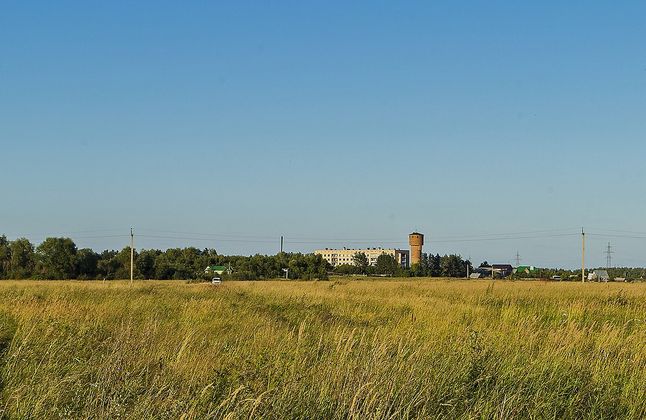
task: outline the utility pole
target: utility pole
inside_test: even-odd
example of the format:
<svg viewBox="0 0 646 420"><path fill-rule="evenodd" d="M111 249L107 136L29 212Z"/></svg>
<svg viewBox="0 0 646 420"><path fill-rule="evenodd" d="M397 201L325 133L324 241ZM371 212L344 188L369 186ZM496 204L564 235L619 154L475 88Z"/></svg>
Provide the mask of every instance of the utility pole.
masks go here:
<svg viewBox="0 0 646 420"><path fill-rule="evenodd" d="M585 281L585 233L583 227L581 231L582 237L582 270L581 274L583 284Z"/></svg>
<svg viewBox="0 0 646 420"><path fill-rule="evenodd" d="M284 242L284 238L281 234L280 241L280 253L283 253L283 246Z"/></svg>
<svg viewBox="0 0 646 420"><path fill-rule="evenodd" d="M130 281L131 285L133 283L134 271L134 237L133 228L131 228L130 237L131 235L130 252L131 250L130 257Z"/></svg>
<svg viewBox="0 0 646 420"><path fill-rule="evenodd" d="M517 250L516 257L516 265L517 267L521 265L520 264L521 258L519 253Z"/></svg>
<svg viewBox="0 0 646 420"><path fill-rule="evenodd" d="M467 259L466 266L466 275L467 273L466 278L469 279L470 277L470 271L469 262Z"/></svg>
<svg viewBox="0 0 646 420"><path fill-rule="evenodd" d="M605 252L606 253L607 265L607 269L610 269L612 265L612 253L613 255L614 251L612 251L611 243L609 242L608 242L607 249Z"/></svg>

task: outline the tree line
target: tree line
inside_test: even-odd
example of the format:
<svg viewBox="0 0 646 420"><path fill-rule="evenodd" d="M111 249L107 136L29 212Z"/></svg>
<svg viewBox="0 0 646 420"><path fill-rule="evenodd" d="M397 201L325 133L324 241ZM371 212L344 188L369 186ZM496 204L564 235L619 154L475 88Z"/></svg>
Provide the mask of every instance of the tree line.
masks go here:
<svg viewBox="0 0 646 420"><path fill-rule="evenodd" d="M204 270L206 267L216 265L227 266L227 276L234 279L251 280L282 277L285 273L284 269L289 270L289 279L326 279L329 267L327 263L321 256L297 253L280 253L274 256L257 255L249 256L228 256L220 255L213 249L200 249L194 247L170 248L164 251L156 249L134 251L134 278L139 279L209 279L213 274ZM0 238L0 279L102 279L106 280L119 279L126 279L130 277L130 246L119 250L106 250L99 253L89 248L79 249L71 238L48 238L36 247L26 237L10 241L3 234Z"/></svg>
<svg viewBox="0 0 646 420"><path fill-rule="evenodd" d="M557 276L564 280L581 281L581 269L575 269L543 268L536 268L535 270L528 273L515 273L512 277L520 279L530 279L532 278L547 279ZM610 279L621 278L628 280L642 280L646 278L646 268L626 267L614 267L610 268L598 267L585 270L586 278L586 282L588 273L599 270L604 270L608 272Z"/></svg>
<svg viewBox="0 0 646 420"><path fill-rule="evenodd" d="M384 254L378 257L375 265L370 265L366 254L359 252L354 256L352 265L342 265L334 268L319 255L295 253L280 253L276 255L230 256L220 255L213 249L200 249L193 247L180 248L170 248L164 251L156 249L135 250L133 270L135 279L209 279L214 273L205 271L205 267L217 265L226 267L225 277L241 280L252 280L284 277L287 271L290 279L325 279L330 273L340 275L383 275L399 277L466 277L467 265L471 269L471 263L456 255L433 255L423 254L421 262L410 268L402 268L392 256ZM27 238L20 238L10 241L4 235L0 237L0 279L99 279L106 280L130 278L130 248L97 252L89 248L78 249L72 238L49 237L36 247Z"/></svg>
<svg viewBox="0 0 646 420"><path fill-rule="evenodd" d="M441 256L438 254L434 255L424 253L419 264L415 264L408 268L402 268L392 255L384 254L380 255L377 259L375 265L370 265L367 255L362 252L357 252L353 257L353 264L344 264L337 266L334 270L334 274L345 275L384 275L398 277L456 277L454 278L466 277L467 273L467 268L471 273L473 269L471 262L455 254Z"/></svg>
<svg viewBox="0 0 646 420"><path fill-rule="evenodd" d="M280 253L276 255L228 256L218 254L215 249L181 248L170 248L166 250L150 249L134 251L134 278L139 279L208 279L214 274L204 271L206 267L216 265L227 267L225 277L241 280L254 280L284 277L287 269L291 279L326 279L328 274L345 275L383 275L397 277L446 277L463 278L474 271L472 263L458 255L423 254L420 263L403 269L392 256L384 254L378 257L375 265L370 265L365 253L359 252L353 256L353 263L332 267L319 255L295 253ZM125 279L130 277L130 248L97 252L89 248L79 249L71 238L49 237L36 247L27 238L20 238L10 241L3 234L0 238L0 279ZM512 278L539 278L548 279L556 275L565 280L580 280L580 270L538 268L530 273L516 273ZM646 268L612 268L607 270L611 278L642 279L646 277Z"/></svg>

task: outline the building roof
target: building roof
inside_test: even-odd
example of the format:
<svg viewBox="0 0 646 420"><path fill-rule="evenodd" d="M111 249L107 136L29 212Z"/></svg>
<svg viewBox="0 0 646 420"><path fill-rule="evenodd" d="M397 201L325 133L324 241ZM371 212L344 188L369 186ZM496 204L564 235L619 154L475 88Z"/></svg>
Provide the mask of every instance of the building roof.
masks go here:
<svg viewBox="0 0 646 420"><path fill-rule="evenodd" d="M373 251L391 251L404 252L408 252L408 250L395 248L388 248L375 247L371 248L332 248L318 249L313 252L318 253L323 253L327 251L354 251L358 252Z"/></svg>

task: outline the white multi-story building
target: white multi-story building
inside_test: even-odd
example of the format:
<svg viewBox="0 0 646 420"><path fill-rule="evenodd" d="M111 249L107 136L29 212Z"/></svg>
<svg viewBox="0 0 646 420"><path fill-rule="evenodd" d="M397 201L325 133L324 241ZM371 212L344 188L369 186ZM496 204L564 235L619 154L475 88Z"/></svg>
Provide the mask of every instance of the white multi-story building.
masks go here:
<svg viewBox="0 0 646 420"><path fill-rule="evenodd" d="M383 254L390 255L393 257L402 268L409 268L409 258L410 254L408 250L375 248L359 249L349 249L345 248L341 249L327 249L315 250L314 255L320 255L330 264L334 267L345 264L354 265L353 256L358 253L364 253L367 257L369 265L375 266L378 257Z"/></svg>

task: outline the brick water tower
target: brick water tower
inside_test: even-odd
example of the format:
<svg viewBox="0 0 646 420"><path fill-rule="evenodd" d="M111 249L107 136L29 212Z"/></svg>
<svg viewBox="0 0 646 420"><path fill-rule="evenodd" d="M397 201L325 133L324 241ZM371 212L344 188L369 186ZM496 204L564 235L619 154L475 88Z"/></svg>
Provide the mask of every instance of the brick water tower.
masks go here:
<svg viewBox="0 0 646 420"><path fill-rule="evenodd" d="M422 248L424 244L424 235L418 232L414 232L409 235L410 259L411 265L420 263L422 254Z"/></svg>

